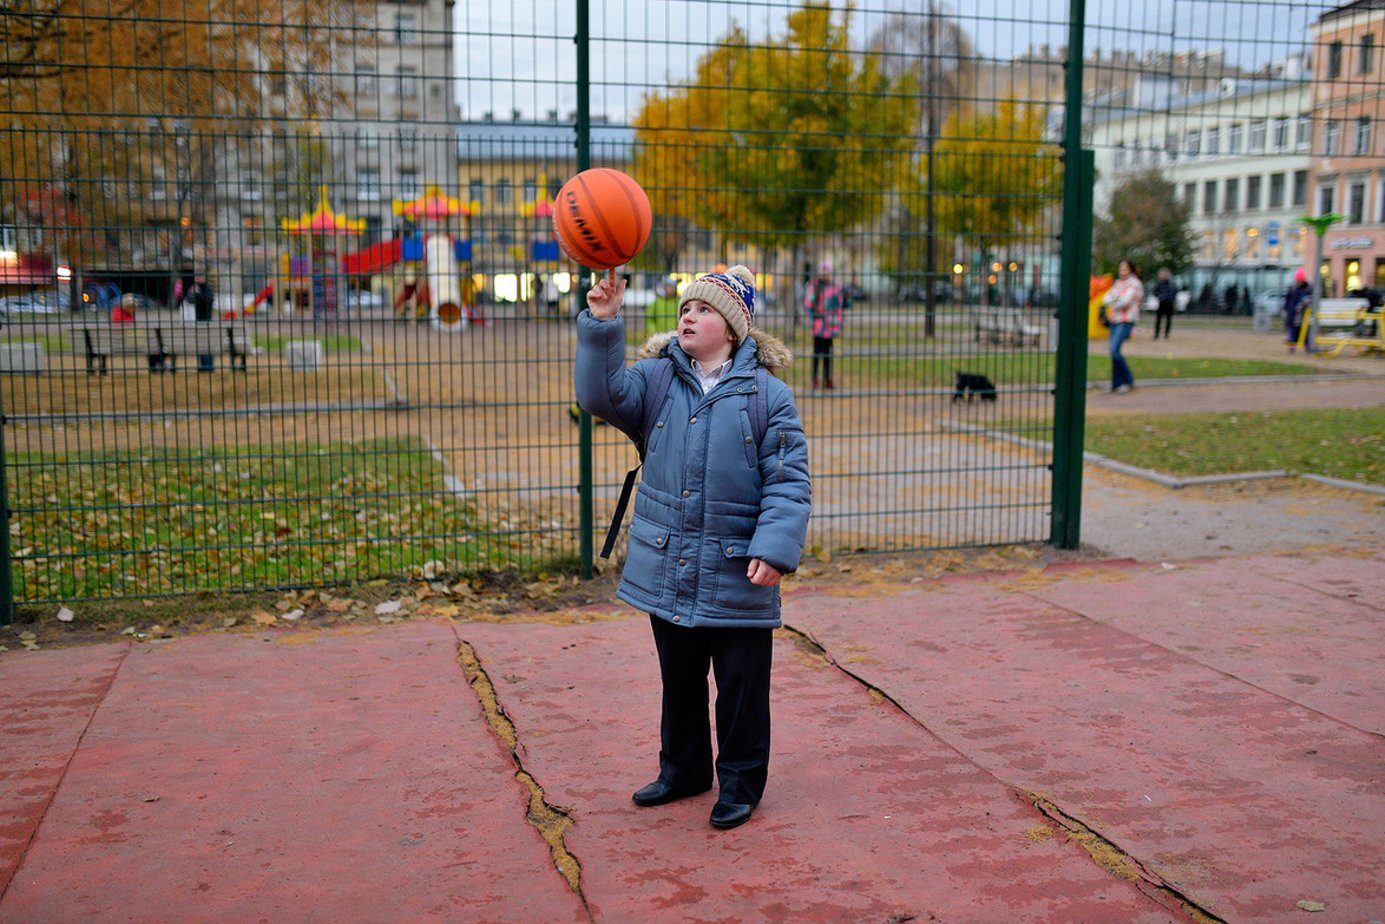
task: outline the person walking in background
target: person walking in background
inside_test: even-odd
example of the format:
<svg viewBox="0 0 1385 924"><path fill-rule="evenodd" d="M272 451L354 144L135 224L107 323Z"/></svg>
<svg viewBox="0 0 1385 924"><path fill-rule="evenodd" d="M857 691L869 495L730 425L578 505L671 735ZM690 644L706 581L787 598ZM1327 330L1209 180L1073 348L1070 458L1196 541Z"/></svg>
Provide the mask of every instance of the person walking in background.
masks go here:
<svg viewBox="0 0 1385 924"><path fill-rule="evenodd" d="M1157 304L1154 339L1158 339L1162 327L1164 339L1168 339L1170 335L1172 320L1175 310L1175 302L1177 295L1169 268L1161 267L1158 272L1158 281L1154 287L1153 294L1157 300Z"/></svg>
<svg viewBox="0 0 1385 924"><path fill-rule="evenodd" d="M807 445L791 389L773 374L793 360L785 345L754 327L756 298L752 273L742 265L695 279L682 292L676 329L652 336L633 365L625 367L624 281L605 277L587 293L587 308L578 317L574 385L580 406L626 433L642 447L643 467L629 532L629 548L617 597L649 614L662 678L661 740L658 778L631 795L636 806L655 807L711 790L714 770L720 793L708 819L714 828L734 828L749 820L765 792L770 754L770 678L773 630L781 625L780 577L798 569L812 504ZM715 762L708 710L708 668L716 682Z"/></svg>
<svg viewBox="0 0 1385 924"><path fill-rule="evenodd" d="M1294 353L1297 347L1305 314L1311 303L1312 289L1305 269L1301 267L1294 272L1294 285L1290 287L1285 296L1283 307L1284 322L1288 352ZM1305 343L1306 352L1312 352L1312 343Z"/></svg>
<svg viewBox="0 0 1385 924"><path fill-rule="evenodd" d="M820 384L828 390L835 388L832 370L832 352L834 340L841 334L843 315L847 300L844 290L833 281L833 264L828 259L819 262L817 275L809 285L805 294L804 306L812 321L813 350L812 365L812 388L817 389Z"/></svg>
<svg viewBox="0 0 1385 924"><path fill-rule="evenodd" d="M1110 355L1112 364L1111 393L1128 393L1134 388L1134 378L1129 365L1122 354L1122 347L1132 334L1139 317L1140 306L1144 298L1144 288L1134 264L1128 260L1122 260L1119 265L1117 278L1104 297L1104 303L1108 310Z"/></svg>

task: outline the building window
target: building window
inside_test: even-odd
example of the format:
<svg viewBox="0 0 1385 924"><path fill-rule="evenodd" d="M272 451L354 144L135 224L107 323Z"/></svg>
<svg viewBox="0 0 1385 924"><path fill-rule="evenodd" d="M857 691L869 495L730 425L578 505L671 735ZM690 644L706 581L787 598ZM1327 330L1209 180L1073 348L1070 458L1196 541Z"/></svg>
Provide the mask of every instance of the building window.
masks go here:
<svg viewBox="0 0 1385 924"><path fill-rule="evenodd" d="M479 179L471 179L468 184L468 197L469 201L478 205L485 201L485 185L483 181Z"/></svg>
<svg viewBox="0 0 1385 924"><path fill-rule="evenodd" d="M507 178L502 178L495 183L495 200L498 205L508 205L512 203L513 199L513 190L511 181Z"/></svg>
<svg viewBox="0 0 1385 924"><path fill-rule="evenodd" d="M1235 178L1229 178L1225 181L1224 198L1224 209L1228 212L1236 212L1239 208L1239 196L1240 190L1239 179Z"/></svg>
<svg viewBox="0 0 1385 924"><path fill-rule="evenodd" d="M1199 155L1201 147L1201 131L1193 131L1187 133L1186 138L1185 151L1190 159L1194 159Z"/></svg>
<svg viewBox="0 0 1385 924"><path fill-rule="evenodd" d="M356 133L356 140L358 148L362 150L372 150L378 147L379 142L378 133L378 126L371 124L358 126Z"/></svg>
<svg viewBox="0 0 1385 924"><path fill-rule="evenodd" d="M356 96L361 97L374 98L377 93L377 72L374 64L367 62L357 62L355 66L354 89Z"/></svg>
<svg viewBox="0 0 1385 924"><path fill-rule="evenodd" d="M1372 72L1374 65L1373 55L1374 49L1374 34L1362 35L1359 51L1357 74L1367 75Z"/></svg>
<svg viewBox="0 0 1385 924"><path fill-rule="evenodd" d="M1243 126L1239 123L1229 125L1227 152L1231 155L1236 155L1242 153L1243 133Z"/></svg>
<svg viewBox="0 0 1385 924"><path fill-rule="evenodd" d="M1250 123L1248 142L1248 147L1249 153L1261 153L1265 150L1266 132L1266 122L1263 120L1257 120Z"/></svg>
<svg viewBox="0 0 1385 924"><path fill-rule="evenodd" d="M1217 213L1217 186L1218 184L1216 180L1209 180L1204 183L1203 194L1203 209L1204 213L1209 215Z"/></svg>
<svg viewBox="0 0 1385 924"><path fill-rule="evenodd" d="M419 181L419 173L415 170L401 170L398 175L400 199L411 200L419 198L422 192Z"/></svg>
<svg viewBox="0 0 1385 924"><path fill-rule="evenodd" d="M538 185L536 179L526 179L522 185L522 201L526 203L532 203L536 201L538 194Z"/></svg>
<svg viewBox="0 0 1385 924"><path fill-rule="evenodd" d="M1366 186L1364 181L1350 183L1348 197L1347 220L1352 224L1361 224L1365 222Z"/></svg>
<svg viewBox="0 0 1385 924"><path fill-rule="evenodd" d="M1178 138L1175 134L1170 134L1166 137L1165 146L1165 151L1170 163L1176 162L1178 158L1178 153L1179 149Z"/></svg>
<svg viewBox="0 0 1385 924"><path fill-rule="evenodd" d="M1116 146L1113 157L1113 165L1115 170L1120 170L1125 167L1126 155L1125 147L1123 141Z"/></svg>
<svg viewBox="0 0 1385 924"><path fill-rule="evenodd" d="M1207 143L1207 157L1217 157L1220 153L1220 130L1216 128L1207 129L1206 137Z"/></svg>
<svg viewBox="0 0 1385 924"><path fill-rule="evenodd" d="M357 199L374 201L380 199L380 173L378 169L362 169L357 171L356 180L356 187Z"/></svg>
<svg viewBox="0 0 1385 924"><path fill-rule="evenodd" d="M400 13L396 20L395 38L397 44L402 46L414 44L417 40L417 29L415 16L411 14Z"/></svg>
<svg viewBox="0 0 1385 924"><path fill-rule="evenodd" d="M1286 175L1282 173L1270 174L1268 197L1268 207L1272 209L1283 208L1285 201L1285 187Z"/></svg>
<svg viewBox="0 0 1385 924"><path fill-rule="evenodd" d="M1243 252L1244 256L1249 260L1253 262L1259 262L1260 258L1261 242L1261 237L1258 227L1247 227L1244 231L1244 236L1245 244Z"/></svg>
<svg viewBox="0 0 1385 924"><path fill-rule="evenodd" d="M1292 196L1291 205L1295 207L1303 207L1307 205L1308 193L1308 171L1304 170L1294 171L1293 178Z"/></svg>
<svg viewBox="0 0 1385 924"><path fill-rule="evenodd" d="M1246 188L1245 207L1248 211L1253 210L1259 210L1261 207L1261 198L1262 178L1258 175L1247 177Z"/></svg>
<svg viewBox="0 0 1385 924"><path fill-rule="evenodd" d="M417 71L412 67L403 66L396 72L396 96L402 100L416 100L419 94Z"/></svg>
<svg viewBox="0 0 1385 924"><path fill-rule="evenodd" d="M1366 155L1371 153L1371 121L1369 117L1361 117L1356 120L1354 144L1354 153L1358 155Z"/></svg>
<svg viewBox="0 0 1385 924"><path fill-rule="evenodd" d="M1279 117L1274 120L1273 139L1273 149L1278 152L1287 150L1289 146L1289 119L1286 117Z"/></svg>
<svg viewBox="0 0 1385 924"><path fill-rule="evenodd" d="M1184 187L1183 200L1190 213L1196 213L1196 183L1187 183Z"/></svg>
<svg viewBox="0 0 1385 924"><path fill-rule="evenodd" d="M413 126L401 126L399 136L400 151L411 153L416 150L418 137L417 128Z"/></svg>
<svg viewBox="0 0 1385 924"><path fill-rule="evenodd" d="M1338 41L1330 44L1327 50L1327 63L1325 75L1327 79L1335 79L1341 75L1342 67L1342 52L1343 46L1342 42Z"/></svg>
<svg viewBox="0 0 1385 924"><path fill-rule="evenodd" d="M1296 150L1305 151L1311 147L1312 131L1312 118L1310 114L1302 114L1298 117L1295 144Z"/></svg>
<svg viewBox="0 0 1385 924"><path fill-rule="evenodd" d="M1324 156L1336 156L1340 150L1340 141L1341 127L1340 120L1330 119L1325 122L1324 149Z"/></svg>
<svg viewBox="0 0 1385 924"><path fill-rule="evenodd" d="M1240 234L1238 229L1232 228L1225 230L1222 235L1223 239L1222 251L1223 259L1228 261L1235 260L1239 254L1240 250L1239 246Z"/></svg>
<svg viewBox="0 0 1385 924"><path fill-rule="evenodd" d="M1377 186L1376 205L1377 203L1376 223L1385 224L1385 178L1382 178ZM1382 258L1381 265L1385 267L1385 259Z"/></svg>
<svg viewBox="0 0 1385 924"><path fill-rule="evenodd" d="M1335 196L1336 190L1335 185L1323 184L1318 191L1318 215L1325 215L1334 211L1335 205Z"/></svg>

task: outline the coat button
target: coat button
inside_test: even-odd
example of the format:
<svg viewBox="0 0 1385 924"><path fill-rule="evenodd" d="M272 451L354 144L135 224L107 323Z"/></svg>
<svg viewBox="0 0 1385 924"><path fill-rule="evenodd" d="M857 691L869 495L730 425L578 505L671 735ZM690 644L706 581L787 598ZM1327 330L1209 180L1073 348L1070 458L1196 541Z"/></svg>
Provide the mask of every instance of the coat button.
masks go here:
<svg viewBox="0 0 1385 924"><path fill-rule="evenodd" d="M678 561L678 565L681 566L685 566L686 564L686 560L681 558Z"/></svg>
<svg viewBox="0 0 1385 924"><path fill-rule="evenodd" d="M743 441L747 444L751 444L753 441L752 437L746 437Z"/></svg>
<svg viewBox="0 0 1385 924"><path fill-rule="evenodd" d="M686 498L690 496L691 493L690 490L684 490L682 493L682 497Z"/></svg>
<svg viewBox="0 0 1385 924"><path fill-rule="evenodd" d="M727 547L727 555L733 555L737 552L734 547Z"/></svg>
<svg viewBox="0 0 1385 924"><path fill-rule="evenodd" d="M698 418L694 415L690 420L690 424L694 424L697 422Z"/></svg>
<svg viewBox="0 0 1385 924"><path fill-rule="evenodd" d="M664 426L664 421L658 421L656 425L657 428L663 428Z"/></svg>
<svg viewBox="0 0 1385 924"><path fill-rule="evenodd" d="M681 617L677 615L675 615L672 621L676 623L680 621Z"/></svg>

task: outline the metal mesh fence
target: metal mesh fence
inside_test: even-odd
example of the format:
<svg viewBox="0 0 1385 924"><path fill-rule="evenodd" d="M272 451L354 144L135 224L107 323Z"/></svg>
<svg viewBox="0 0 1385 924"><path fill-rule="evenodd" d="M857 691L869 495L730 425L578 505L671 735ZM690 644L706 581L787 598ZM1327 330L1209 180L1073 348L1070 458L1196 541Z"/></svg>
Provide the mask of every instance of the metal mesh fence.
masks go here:
<svg viewBox="0 0 1385 924"><path fill-rule="evenodd" d="M27 1L6 6L0 177L5 529L17 603L333 584L384 576L571 567L608 515L634 450L608 427L595 428L592 529L582 527L579 430L570 384L581 275L552 237L551 197L582 162L629 171L650 193L656 221L648 247L630 266L626 319L632 349L669 317L665 292L712 268L743 262L756 270L764 328L788 341L799 358L789 371L813 452L814 508L810 545L822 553L1047 541L1051 531L1053 418L1063 223L1065 74L1081 69L1083 142L1096 151L1096 269L1122 256L1172 263L1192 309L1244 311L1282 288L1316 243L1297 215L1343 211L1347 245L1328 244L1321 279L1337 291L1382 283L1378 4L1157 2L1085 4L1087 54L1069 59L1070 6L1045 0L953 7L722 2L295 3L228 0L191 4ZM1185 209L1187 260L1128 235L1112 208L1145 173L1170 213ZM850 305L829 351L803 307L824 280L844 288ZM1086 292L1067 293L1073 319L1086 314Z"/></svg>

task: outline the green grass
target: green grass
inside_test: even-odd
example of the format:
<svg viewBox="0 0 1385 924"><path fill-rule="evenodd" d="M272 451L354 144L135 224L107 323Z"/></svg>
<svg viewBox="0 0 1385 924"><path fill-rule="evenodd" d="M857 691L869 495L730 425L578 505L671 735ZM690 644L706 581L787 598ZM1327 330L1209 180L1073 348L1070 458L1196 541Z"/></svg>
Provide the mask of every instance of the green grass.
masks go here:
<svg viewBox="0 0 1385 924"><path fill-rule="evenodd" d="M401 575L431 559L444 562L450 574L489 568L473 505L445 491L442 467L417 438L310 446L240 447L232 453L157 450L144 453L75 456L22 454L9 463L19 470L11 488L12 547L17 600L65 600L178 592L347 583L372 577Z"/></svg>
<svg viewBox="0 0 1385 924"><path fill-rule="evenodd" d="M1174 475L1203 475L1279 469L1385 485L1385 407L1362 409L1323 409L1244 413L1117 415L1088 418L1086 425L1086 449L1114 459Z"/></svg>
<svg viewBox="0 0 1385 924"><path fill-rule="evenodd" d="M328 352L352 352L361 350L362 344L358 337L342 334L329 333L314 336L296 335L282 335L260 334L254 337L255 345L270 352L280 353L285 349L285 343L304 340L319 340L323 345L323 349Z"/></svg>
<svg viewBox="0 0 1385 924"><path fill-rule="evenodd" d="M38 343L43 346L45 353L69 352L72 348L71 340L68 336L61 334L43 333L43 334L36 333L31 335L18 334L0 337L0 343Z"/></svg>

